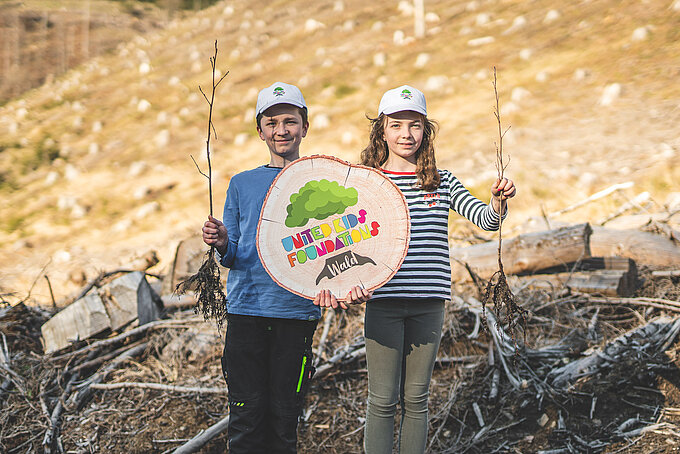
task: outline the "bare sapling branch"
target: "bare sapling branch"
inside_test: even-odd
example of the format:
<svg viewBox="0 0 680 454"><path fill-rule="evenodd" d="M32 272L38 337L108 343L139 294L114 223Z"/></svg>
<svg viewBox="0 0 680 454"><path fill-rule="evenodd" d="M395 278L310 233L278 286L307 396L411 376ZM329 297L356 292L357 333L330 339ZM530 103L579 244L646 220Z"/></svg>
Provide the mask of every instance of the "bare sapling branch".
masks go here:
<svg viewBox="0 0 680 454"><path fill-rule="evenodd" d="M215 319L220 327L226 318L226 297L222 289L219 266L215 259L215 247L211 246L198 272L178 284L175 289L176 293L182 294L192 289L196 295L196 302L195 311L202 313L205 319ZM210 99L199 85L199 90L208 104L209 112L207 128L206 151L208 170L207 174L202 171L193 156L190 156L200 174L206 177L208 181L209 205L209 214L213 216L212 172L210 142L213 135L217 141L217 133L212 119L216 88L229 73L228 71L216 81L216 64L218 52L217 39L214 45L214 55L210 59L212 74L212 87Z"/></svg>
<svg viewBox="0 0 680 454"><path fill-rule="evenodd" d="M502 190L499 195L500 203L498 246L498 269L491 277L487 283L482 301L483 305L482 319L487 326L485 311L487 302L492 303L498 331L502 333L501 321L503 321L506 328L511 334L516 353L519 352L515 332L517 325L521 326L524 336L524 342L526 342L526 333L527 311L519 306L516 299L509 286L504 272L502 260L502 227L504 203L505 197ZM510 159L504 160L503 147L503 139L510 127L503 130L499 105L499 95L497 87L497 80L496 67L494 67L493 85L496 102L494 112L497 121L499 138L498 143L495 143L496 157L495 162L498 179L502 181Z"/></svg>

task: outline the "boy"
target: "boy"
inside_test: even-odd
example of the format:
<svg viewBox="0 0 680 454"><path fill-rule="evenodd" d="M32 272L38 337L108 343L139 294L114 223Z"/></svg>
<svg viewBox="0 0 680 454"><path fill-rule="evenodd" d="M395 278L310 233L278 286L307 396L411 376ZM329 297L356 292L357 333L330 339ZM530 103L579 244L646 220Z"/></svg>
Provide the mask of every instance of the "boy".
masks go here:
<svg viewBox="0 0 680 454"><path fill-rule="evenodd" d="M321 292L313 302L293 294L277 285L265 271L257 253L256 238L260 212L269 187L282 168L299 158L299 147L309 128L306 103L299 89L293 85L277 82L259 92L256 108L257 132L269 149L270 163L238 174L231 179L227 192L222 222L210 216L203 226L203 239L206 244L216 247L222 265L230 268L227 281L228 319L222 366L228 386L230 414L228 433L229 453L296 453L297 425L307 384L313 373L311 354L312 339L320 314L320 306L348 307L327 292ZM364 302L369 295L356 287L347 297L349 302Z"/></svg>

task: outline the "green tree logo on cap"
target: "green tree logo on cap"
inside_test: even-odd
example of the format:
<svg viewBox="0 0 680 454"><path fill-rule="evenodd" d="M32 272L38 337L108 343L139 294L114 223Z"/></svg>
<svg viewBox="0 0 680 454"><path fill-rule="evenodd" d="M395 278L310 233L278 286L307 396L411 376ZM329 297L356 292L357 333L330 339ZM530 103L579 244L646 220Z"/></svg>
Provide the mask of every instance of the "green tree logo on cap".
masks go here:
<svg viewBox="0 0 680 454"><path fill-rule="evenodd" d="M412 94L408 89L404 89L401 93L401 97L404 99L408 100L412 99Z"/></svg>
<svg viewBox="0 0 680 454"><path fill-rule="evenodd" d="M273 95L279 97L284 95L285 93L284 89L281 87L276 87L273 91Z"/></svg>
<svg viewBox="0 0 680 454"><path fill-rule="evenodd" d="M312 218L322 220L334 214L340 214L344 212L347 207L355 205L358 200L358 193L356 189L351 187L346 188L333 181L323 179L319 181L314 180L310 181L301 188L298 193L294 193L290 197L291 204L287 206L288 215L285 221L285 225L289 227L294 227L303 226Z"/></svg>

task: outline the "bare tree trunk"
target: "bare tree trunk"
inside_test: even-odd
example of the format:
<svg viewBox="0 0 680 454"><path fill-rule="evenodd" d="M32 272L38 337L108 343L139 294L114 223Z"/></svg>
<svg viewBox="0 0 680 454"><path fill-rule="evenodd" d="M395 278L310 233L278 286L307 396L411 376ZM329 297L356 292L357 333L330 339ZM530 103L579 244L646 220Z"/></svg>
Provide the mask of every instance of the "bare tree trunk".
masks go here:
<svg viewBox="0 0 680 454"><path fill-rule="evenodd" d="M60 37L58 41L58 60L59 64L58 68L57 75L62 74L65 72L67 66L66 45L66 28L65 19L61 16L57 18L58 27L58 33Z"/></svg>
<svg viewBox="0 0 680 454"><path fill-rule="evenodd" d="M22 25L19 11L17 10L14 17L13 34L11 55L12 55L10 66L10 70L12 85L12 97L17 96L22 90L21 81L24 80L20 77L21 67L21 43L20 45L21 37Z"/></svg>
<svg viewBox="0 0 680 454"><path fill-rule="evenodd" d="M416 38L423 38L425 35L424 7L424 0L414 0L414 34Z"/></svg>
<svg viewBox="0 0 680 454"><path fill-rule="evenodd" d="M90 22L90 18L91 14L90 7L91 0L87 0L86 3L84 27L82 34L82 45L81 43L82 50L82 54L85 59L89 59L89 50L90 46L89 42L90 38L89 36Z"/></svg>

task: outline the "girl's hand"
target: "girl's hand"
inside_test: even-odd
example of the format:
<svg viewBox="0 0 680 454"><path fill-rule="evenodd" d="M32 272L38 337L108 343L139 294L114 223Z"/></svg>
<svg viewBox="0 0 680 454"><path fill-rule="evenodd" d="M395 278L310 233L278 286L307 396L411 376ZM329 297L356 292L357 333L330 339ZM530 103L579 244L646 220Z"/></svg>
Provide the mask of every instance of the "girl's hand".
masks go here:
<svg viewBox="0 0 680 454"><path fill-rule="evenodd" d="M359 304L364 303L369 300L372 296L373 292L370 292L359 286L356 286L351 289L346 298L346 301L350 304Z"/></svg>
<svg viewBox="0 0 680 454"><path fill-rule="evenodd" d="M324 289L319 292L313 300L313 304L322 307L331 307L336 310L339 307L343 309L348 309L349 306L343 301L338 301L336 297L335 297L330 290Z"/></svg>
<svg viewBox="0 0 680 454"><path fill-rule="evenodd" d="M328 290L323 290L319 292L313 300L313 304L322 307L331 307L335 309L339 307L342 309L348 309L350 305L363 303L367 301L371 298L373 293L366 290L359 286L354 286L348 293L344 301L338 299Z"/></svg>
<svg viewBox="0 0 680 454"><path fill-rule="evenodd" d="M500 215L506 211L506 200L515 196L516 194L516 188L513 181L504 177L503 179L497 179L491 187L492 199L492 206L495 212Z"/></svg>
<svg viewBox="0 0 680 454"><path fill-rule="evenodd" d="M202 236L203 240L207 245L215 247L219 252L224 254L228 240L228 234L226 226L220 221L209 215L208 219L204 224L202 231Z"/></svg>

